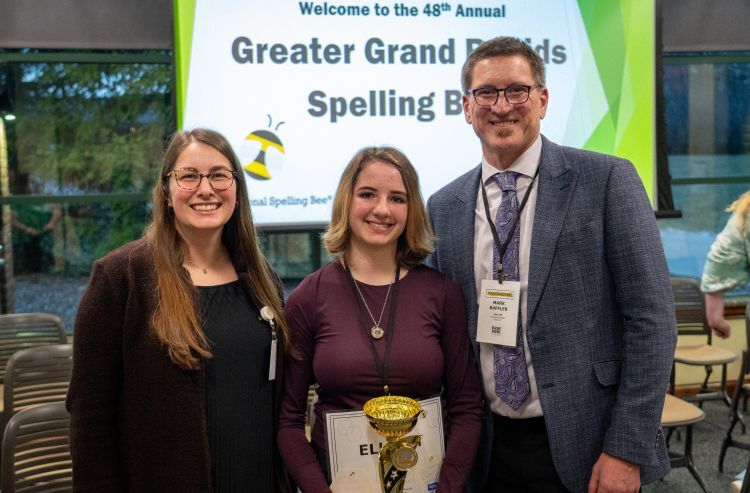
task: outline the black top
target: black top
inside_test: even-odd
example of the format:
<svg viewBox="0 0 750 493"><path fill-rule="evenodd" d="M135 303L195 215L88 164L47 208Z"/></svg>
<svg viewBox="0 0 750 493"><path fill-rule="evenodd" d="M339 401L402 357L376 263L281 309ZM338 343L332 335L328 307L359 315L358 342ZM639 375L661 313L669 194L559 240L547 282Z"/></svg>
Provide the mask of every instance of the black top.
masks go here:
<svg viewBox="0 0 750 493"><path fill-rule="evenodd" d="M206 417L214 492L275 492L273 464L273 382L268 380L271 339L270 327L260 319L258 310L248 298L238 280L228 284L199 288L204 311L204 330L214 357L205 360Z"/></svg>

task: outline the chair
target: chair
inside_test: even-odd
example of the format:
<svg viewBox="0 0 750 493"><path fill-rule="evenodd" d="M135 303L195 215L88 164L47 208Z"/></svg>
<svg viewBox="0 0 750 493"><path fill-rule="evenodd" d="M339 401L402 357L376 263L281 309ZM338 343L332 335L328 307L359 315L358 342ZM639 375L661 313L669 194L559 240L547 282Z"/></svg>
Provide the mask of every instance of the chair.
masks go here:
<svg viewBox="0 0 750 493"><path fill-rule="evenodd" d="M730 423L720 448L718 470L723 473L723 464L727 449L730 447L734 447L746 450L750 450L750 442L735 440L732 435L735 427L738 423L741 425L744 433L744 422L742 414L739 408L740 401L746 401L750 393L750 384L744 382L745 378L750 372L750 352L746 349L742 355L742 359L733 397L730 406ZM745 320L746 344L750 349L750 304L746 307Z"/></svg>
<svg viewBox="0 0 750 493"><path fill-rule="evenodd" d="M1 431L13 415L20 410L37 405L50 402L65 401L72 370L72 344L57 344L29 348L18 351L9 359L5 369L3 419Z"/></svg>
<svg viewBox="0 0 750 493"><path fill-rule="evenodd" d="M31 491L43 493L48 492L72 491L72 463L69 447L69 416L63 402L43 404L20 411L9 420L2 442L2 463L0 467L0 488L3 493L10 493Z"/></svg>
<svg viewBox="0 0 750 493"><path fill-rule="evenodd" d="M730 407L731 403L727 391L727 365L737 359L737 355L725 349L712 346L712 334L705 316L704 298L696 279L683 277L672 277L671 282L675 304L675 312L677 324L678 335L704 336L707 342L694 345L686 345L678 346L675 351L674 362L688 365L704 367L706 375L697 395L683 397L685 400L702 402L708 400L722 400ZM714 365L722 365L722 374L720 388L716 391L709 390L708 384ZM670 393L674 395L675 381L674 365L670 382Z"/></svg>
<svg viewBox="0 0 750 493"><path fill-rule="evenodd" d="M686 428L684 447L683 453L679 453L669 450L670 462L671 468L686 467L698 483L704 492L708 493L707 487L703 480L694 466L692 454L692 437L693 425L701 421L705 418L705 414L702 409L684 400L669 394L666 394L661 421L662 428L668 429L682 427Z"/></svg>
<svg viewBox="0 0 750 493"><path fill-rule="evenodd" d="M4 374L7 362L16 351L30 347L53 344L67 344L67 338L63 322L58 315L42 313L22 313L20 314L12 314L0 315L0 382L4 381Z"/></svg>

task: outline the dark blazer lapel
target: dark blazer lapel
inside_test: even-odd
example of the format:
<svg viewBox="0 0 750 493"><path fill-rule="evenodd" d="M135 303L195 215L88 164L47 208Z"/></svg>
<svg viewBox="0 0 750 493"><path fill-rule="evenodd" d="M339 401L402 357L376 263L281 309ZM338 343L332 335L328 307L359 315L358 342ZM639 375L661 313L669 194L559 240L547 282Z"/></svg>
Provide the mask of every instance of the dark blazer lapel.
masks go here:
<svg viewBox="0 0 750 493"><path fill-rule="evenodd" d="M560 147L542 136L543 143L539 166L539 180L531 244L527 301L527 320L531 321L550 270L557 241L563 226L577 178L577 174L567 163Z"/></svg>
<svg viewBox="0 0 750 493"><path fill-rule="evenodd" d="M450 234L453 241L451 242L457 249L453 252L456 263L456 278L457 282L464 292L471 294L467 300L467 306L471 307L476 305L474 265L474 216L481 171L481 166L479 166L466 175L466 179L458 183L454 191L454 197L457 202L454 210L454 215L451 221Z"/></svg>

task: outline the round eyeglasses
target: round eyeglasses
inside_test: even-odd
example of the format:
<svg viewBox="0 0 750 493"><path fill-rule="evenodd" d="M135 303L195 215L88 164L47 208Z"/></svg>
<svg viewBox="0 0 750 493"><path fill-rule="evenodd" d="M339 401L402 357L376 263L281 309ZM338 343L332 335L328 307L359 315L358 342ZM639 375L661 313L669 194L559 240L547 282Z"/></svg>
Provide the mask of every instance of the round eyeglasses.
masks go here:
<svg viewBox="0 0 750 493"><path fill-rule="evenodd" d="M483 87L481 88L468 90L467 92L473 95L477 104L482 107L490 107L496 104L499 98L499 94L502 92L506 101L513 105L526 103L529 99L531 90L543 87L539 83L533 86L516 84L503 88Z"/></svg>
<svg viewBox="0 0 750 493"><path fill-rule="evenodd" d="M164 178L168 179L170 175L174 175L177 185L181 188L187 191L192 191L197 189L200 185L203 178L206 177L210 185L215 191L222 191L228 189L233 183L237 172L224 168L217 168L212 170L207 173L201 173L196 170L188 168L182 168L176 169L167 174Z"/></svg>

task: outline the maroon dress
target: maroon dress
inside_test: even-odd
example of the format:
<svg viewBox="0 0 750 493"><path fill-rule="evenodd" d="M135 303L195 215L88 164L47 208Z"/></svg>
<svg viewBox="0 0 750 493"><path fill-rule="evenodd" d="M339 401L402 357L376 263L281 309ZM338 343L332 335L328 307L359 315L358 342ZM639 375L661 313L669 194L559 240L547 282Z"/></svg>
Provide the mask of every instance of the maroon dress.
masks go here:
<svg viewBox="0 0 750 493"><path fill-rule="evenodd" d="M312 440L317 447L326 448L325 412L360 409L368 399L384 394L382 380L370 349L369 328L363 327L360 306L341 263L334 261L306 278L290 296L286 309L294 346L299 350L301 359L287 359L280 414L278 442L283 461L292 478L304 493L329 492L329 486L313 451L304 434L304 421L309 384L317 382L319 386ZM391 393L421 399L443 393L446 449L438 485L438 492L459 492L463 490L474 460L482 423L481 389L476 366L468 338L465 302L460 291L447 277L426 266L417 266L399 281L394 327L387 325L390 306L386 306L381 324L386 332L393 331L393 339L388 368L388 382ZM373 315L378 317L389 286L375 286L359 283L360 289ZM387 337L373 342L382 360ZM393 301L393 289L387 305Z"/></svg>

